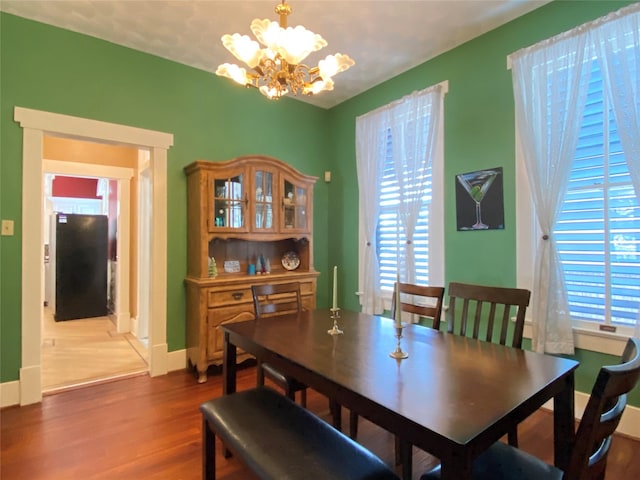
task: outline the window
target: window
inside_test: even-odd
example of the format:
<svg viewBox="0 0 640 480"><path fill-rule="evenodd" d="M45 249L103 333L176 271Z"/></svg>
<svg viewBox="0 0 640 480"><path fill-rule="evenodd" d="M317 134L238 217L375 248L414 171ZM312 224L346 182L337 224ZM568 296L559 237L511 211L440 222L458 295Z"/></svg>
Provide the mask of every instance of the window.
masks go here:
<svg viewBox="0 0 640 480"><path fill-rule="evenodd" d="M359 192L359 286L360 302L365 313L379 314L389 307L392 289L398 274L403 282L422 284L443 285L444 279L443 145L443 101L448 85L443 82L356 118L356 154Z"/></svg>
<svg viewBox="0 0 640 480"><path fill-rule="evenodd" d="M598 61L593 61L584 114L574 161L564 202L555 231L561 264L567 289L570 314L573 322L582 326L587 322L615 326L635 326L640 299L640 205L634 190L618 133L615 119L607 96L603 91L603 81Z"/></svg>
<svg viewBox="0 0 640 480"><path fill-rule="evenodd" d="M605 92L600 63L592 60L586 101L576 150L562 209L554 232L566 287L572 326L581 330L614 331L624 336L631 336L637 320L640 303L640 202L635 192L620 140L610 98ZM540 235L537 230L523 159L518 155L517 169L518 285L532 290L536 242ZM587 343L593 349L607 351L596 344Z"/></svg>

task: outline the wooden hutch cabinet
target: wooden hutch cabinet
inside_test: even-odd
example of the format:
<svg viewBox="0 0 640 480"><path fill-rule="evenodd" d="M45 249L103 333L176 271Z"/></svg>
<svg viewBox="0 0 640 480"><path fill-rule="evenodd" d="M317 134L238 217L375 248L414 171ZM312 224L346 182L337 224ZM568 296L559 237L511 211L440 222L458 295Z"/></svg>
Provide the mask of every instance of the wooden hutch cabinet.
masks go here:
<svg viewBox="0 0 640 480"><path fill-rule="evenodd" d="M303 307L313 310L316 306L316 285L318 274L313 267L313 188L317 178L303 174L280 160L264 156L246 156L223 162L197 161L185 167L188 184L188 270L186 279L187 323L187 353L190 364L197 369L199 382L206 382L208 366L222 363L223 334L219 328L220 324L254 319L251 287L255 284L300 281ZM238 351L238 362L248 358L248 354ZM211 263L215 258L215 268Z"/></svg>

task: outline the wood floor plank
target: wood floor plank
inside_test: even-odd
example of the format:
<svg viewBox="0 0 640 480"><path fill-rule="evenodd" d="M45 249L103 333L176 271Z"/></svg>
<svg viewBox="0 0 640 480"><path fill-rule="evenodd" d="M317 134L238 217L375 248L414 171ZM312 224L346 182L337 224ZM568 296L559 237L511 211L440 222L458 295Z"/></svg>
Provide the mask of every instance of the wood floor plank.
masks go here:
<svg viewBox="0 0 640 480"><path fill-rule="evenodd" d="M90 479L95 480L199 480L201 476L201 416L198 408L200 404L222 393L221 374L212 374L206 384L198 384L191 372L181 371L150 379L147 375L99 384L46 396L41 404L22 407L9 407L0 411L0 479L5 480L39 479L44 480ZM519 427L520 447L548 461L552 461L553 419L549 412L539 410ZM608 480L636 479L640 473L640 442L616 435L609 459ZM393 435L361 418L359 441L389 464L393 459ZM220 455L217 459L219 480L251 480L255 478L236 458L224 459ZM308 397L308 408L329 421L328 399L311 390ZM435 463L436 459L414 448L414 478L419 478L420 473ZM251 388L255 383L255 367L239 369L238 389ZM345 410L342 418L348 418Z"/></svg>
<svg viewBox="0 0 640 480"><path fill-rule="evenodd" d="M145 347L130 333L117 333L114 323L107 317L101 317L55 322L51 308L45 307L43 311L41 358L43 392L50 393L110 378L128 376L148 371L148 355Z"/></svg>

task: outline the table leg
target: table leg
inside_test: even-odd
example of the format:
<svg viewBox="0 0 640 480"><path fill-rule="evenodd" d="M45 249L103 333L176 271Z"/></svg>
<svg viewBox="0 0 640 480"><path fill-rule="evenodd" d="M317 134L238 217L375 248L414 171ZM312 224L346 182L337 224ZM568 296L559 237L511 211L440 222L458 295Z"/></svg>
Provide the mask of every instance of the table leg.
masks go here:
<svg viewBox="0 0 640 480"><path fill-rule="evenodd" d="M565 379L565 388L554 397L554 456L555 466L565 471L568 468L575 441L575 416L574 393L575 389L574 380L574 374L572 371Z"/></svg>
<svg viewBox="0 0 640 480"><path fill-rule="evenodd" d="M399 457L399 462L402 467L402 476L403 480L412 480L412 450L413 446L409 443L396 436L396 453Z"/></svg>
<svg viewBox="0 0 640 480"><path fill-rule="evenodd" d="M230 342L229 333L225 331L224 335L223 350L223 395L234 393L236 392L236 346Z"/></svg>

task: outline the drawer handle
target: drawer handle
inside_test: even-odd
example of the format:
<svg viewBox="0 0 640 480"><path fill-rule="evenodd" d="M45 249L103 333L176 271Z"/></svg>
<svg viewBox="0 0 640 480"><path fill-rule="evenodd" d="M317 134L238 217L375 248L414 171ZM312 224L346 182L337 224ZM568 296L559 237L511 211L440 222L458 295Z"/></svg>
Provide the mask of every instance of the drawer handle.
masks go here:
<svg viewBox="0 0 640 480"><path fill-rule="evenodd" d="M233 299L237 301L238 300L240 300L243 296L243 292L234 292L232 295Z"/></svg>

